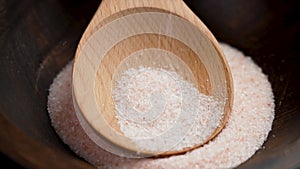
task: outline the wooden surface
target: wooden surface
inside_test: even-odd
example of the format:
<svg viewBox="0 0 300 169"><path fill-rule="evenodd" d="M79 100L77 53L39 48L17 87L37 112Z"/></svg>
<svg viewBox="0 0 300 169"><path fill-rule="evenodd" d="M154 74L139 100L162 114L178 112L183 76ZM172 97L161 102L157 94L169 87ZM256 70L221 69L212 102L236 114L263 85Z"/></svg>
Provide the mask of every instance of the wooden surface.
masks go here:
<svg viewBox="0 0 300 169"><path fill-rule="evenodd" d="M0 114L0 151L21 164L29 168L93 168L72 153L60 140L51 127L46 110L46 99L50 83L58 72L74 55L79 40L88 23L99 4L99 1L69 0L28 0L24 1L10 0L0 0ZM263 0L230 0L226 1L212 0L201 1L191 0L185 0L189 6L209 28L219 40L232 44L251 56L268 76L271 82L275 96L276 108L276 118L269 138L262 149L248 161L237 168L267 168L275 169L300 167L300 131L300 98L299 63L300 19L298 15L300 8L298 0Z"/></svg>
<svg viewBox="0 0 300 169"><path fill-rule="evenodd" d="M95 142L102 147L107 147L115 149L106 151L117 152L120 147L130 151L134 154L150 156L157 155L167 155L180 154L198 147L208 142L216 136L222 129L225 125L230 114L233 100L233 86L231 74L224 56L216 40L211 33L201 21L185 4L182 0L169 0L165 1L157 0L135 0L117 1L105 0L100 5L84 33L79 43L74 60L72 81L74 105L76 103L76 112L81 124L88 136ZM157 55L164 51L177 55L179 50L184 51L180 56L174 56L182 60L191 72L185 71L184 78L188 79L195 78L194 84L200 92L208 94L226 104L223 105L224 114L219 126L202 142L192 147L185 148L177 151L165 149L167 146L160 148L161 151L151 151L140 148L120 131L118 122L116 118L114 102L112 98L113 81L113 77L120 63L133 53L150 48L159 49ZM183 72L180 67L176 69L176 60L169 57L160 57L159 62L174 68L172 71ZM132 60L128 62L128 68L138 67L138 61ZM144 59L142 65L151 64L154 60L148 59ZM103 140L108 140L112 143L104 143L112 146L104 146ZM161 69L164 65L152 65ZM193 51L196 55L189 55L189 51ZM152 140L152 138L142 140L145 142ZM177 142L169 146L172 148ZM97 135L105 138L99 139ZM140 39L135 37L140 35ZM195 60L199 65L195 64Z"/></svg>

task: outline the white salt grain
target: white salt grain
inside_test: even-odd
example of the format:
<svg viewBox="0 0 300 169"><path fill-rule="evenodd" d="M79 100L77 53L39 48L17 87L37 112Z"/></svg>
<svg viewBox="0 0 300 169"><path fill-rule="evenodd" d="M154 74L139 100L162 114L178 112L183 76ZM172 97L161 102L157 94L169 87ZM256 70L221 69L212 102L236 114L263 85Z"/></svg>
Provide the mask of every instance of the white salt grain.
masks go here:
<svg viewBox="0 0 300 169"><path fill-rule="evenodd" d="M65 143L69 145L72 150L92 164L98 167L113 168L126 168L130 169L135 168L212 168L232 168L239 165L251 157L263 144L271 128L274 117L274 101L271 86L266 77L258 66L254 64L250 58L246 57L239 51L225 44L221 44L232 73L234 85L234 101L231 115L227 125L215 139L204 146L182 155L178 155L165 158L151 159L130 159L114 155L100 148L85 134L78 121L72 105L71 78L72 65L70 64L57 76L50 88L50 93L48 99L48 110L55 130ZM74 130L70 130L73 126Z"/></svg>

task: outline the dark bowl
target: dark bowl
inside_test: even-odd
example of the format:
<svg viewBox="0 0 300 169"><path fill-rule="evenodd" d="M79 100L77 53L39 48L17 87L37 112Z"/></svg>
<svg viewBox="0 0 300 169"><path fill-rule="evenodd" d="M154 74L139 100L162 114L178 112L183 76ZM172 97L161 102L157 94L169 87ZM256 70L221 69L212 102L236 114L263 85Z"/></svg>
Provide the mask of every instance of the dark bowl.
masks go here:
<svg viewBox="0 0 300 169"><path fill-rule="evenodd" d="M47 111L47 101L48 89L54 77L60 70L74 55L79 39L100 2L95 0L28 0L24 1L10 0L0 0L0 104L0 144L1 158L7 160L12 159L21 166L28 168L91 168L92 166L74 154L59 138L51 126ZM299 76L300 38L300 4L298 0L291 1L275 0L208 0L204 1L192 0L185 0L190 7L212 31L218 40L231 44L241 50L246 54L252 56L253 60L257 63L268 76L274 92L276 105L276 115L271 132L262 149L257 152L253 157L238 168L300 168L300 80Z"/></svg>

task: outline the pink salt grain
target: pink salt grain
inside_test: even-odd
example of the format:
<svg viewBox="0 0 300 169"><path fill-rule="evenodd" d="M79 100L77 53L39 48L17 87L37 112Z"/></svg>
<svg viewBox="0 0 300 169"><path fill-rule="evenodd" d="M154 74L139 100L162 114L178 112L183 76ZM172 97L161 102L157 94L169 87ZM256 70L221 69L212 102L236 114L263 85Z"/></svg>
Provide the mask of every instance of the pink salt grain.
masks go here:
<svg viewBox="0 0 300 169"><path fill-rule="evenodd" d="M122 77L116 82L116 86L113 90L113 97L115 104L118 123L123 134L132 140L140 150L154 151L158 154L166 151L181 150L185 148L193 147L204 143L214 132L219 126L224 113L223 108L224 104L216 98L202 94L195 88L193 84L187 81L177 73L172 71L166 70L162 68L142 67L142 66L137 69L132 68L127 70L122 73ZM171 132L168 136L167 132Z"/></svg>
<svg viewBox="0 0 300 169"><path fill-rule="evenodd" d="M241 52L225 44L221 44L232 73L234 85L234 101L231 115L226 126L222 131L215 139L204 146L182 155L178 155L164 158L150 159L131 159L114 155L100 148L85 134L78 121L72 104L71 79L72 64L68 64L55 79L50 88L50 93L48 99L48 109L52 124L58 134L66 144L68 144L73 151L95 166L109 168L210 168L232 168L237 166L249 159L264 143L271 128L274 117L274 101L271 86L266 77L261 70L249 57L245 57Z"/></svg>

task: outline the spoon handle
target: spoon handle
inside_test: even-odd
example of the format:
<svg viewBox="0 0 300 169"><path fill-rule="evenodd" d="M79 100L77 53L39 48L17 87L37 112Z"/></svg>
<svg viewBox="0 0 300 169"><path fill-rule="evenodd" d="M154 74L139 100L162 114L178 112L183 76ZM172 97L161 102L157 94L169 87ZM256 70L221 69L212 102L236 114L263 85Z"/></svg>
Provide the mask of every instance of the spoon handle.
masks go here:
<svg viewBox="0 0 300 169"><path fill-rule="evenodd" d="M111 21L120 17L119 15L124 16L131 13L138 13L139 11L144 12L146 11L151 12L157 12L168 13L176 15L186 19L195 25L199 28L205 33L211 33L206 27L200 20L189 8L184 2L183 0L125 0L102 0L102 1L93 18L87 28L82 38L85 39L89 38L93 33L103 25ZM213 35L209 35L212 39Z"/></svg>

